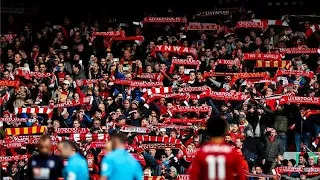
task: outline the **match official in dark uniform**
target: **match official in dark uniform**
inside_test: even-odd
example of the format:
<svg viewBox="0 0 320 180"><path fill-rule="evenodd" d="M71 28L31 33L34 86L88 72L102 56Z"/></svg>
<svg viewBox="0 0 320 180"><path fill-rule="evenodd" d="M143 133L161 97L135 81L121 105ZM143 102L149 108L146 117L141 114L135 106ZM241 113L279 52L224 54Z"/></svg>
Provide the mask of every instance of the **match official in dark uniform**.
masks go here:
<svg viewBox="0 0 320 180"><path fill-rule="evenodd" d="M63 161L60 157L53 154L51 144L52 144L50 136L44 135L40 137L39 143L38 145L39 155L35 155L31 157L28 161L28 163L27 176L28 180L56 180L61 177L62 177Z"/></svg>

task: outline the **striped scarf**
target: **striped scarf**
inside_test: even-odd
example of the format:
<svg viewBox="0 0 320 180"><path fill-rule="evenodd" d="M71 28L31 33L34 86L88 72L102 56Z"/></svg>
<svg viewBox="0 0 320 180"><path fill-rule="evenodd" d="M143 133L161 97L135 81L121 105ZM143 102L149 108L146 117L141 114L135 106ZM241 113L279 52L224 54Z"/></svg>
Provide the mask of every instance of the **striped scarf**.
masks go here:
<svg viewBox="0 0 320 180"><path fill-rule="evenodd" d="M5 130L5 134L6 136L17 135L26 135L37 134L41 134L45 132L47 128L46 126L34 126L30 127L26 127L10 128L6 128Z"/></svg>
<svg viewBox="0 0 320 180"><path fill-rule="evenodd" d="M291 61L287 60L289 61L269 61L257 60L256 63L255 68L284 68L289 69L291 66Z"/></svg>
<svg viewBox="0 0 320 180"><path fill-rule="evenodd" d="M28 107L26 108L15 108L14 112L16 113L14 114L19 114L24 113L29 114L33 113L40 114L46 114L48 115L48 119L51 119L53 114L53 110L47 107L36 107L34 108Z"/></svg>
<svg viewBox="0 0 320 180"><path fill-rule="evenodd" d="M102 140L109 140L109 138L110 138L108 134L89 134L91 133L84 134L74 133L76 134L72 134L69 136L69 140L78 141L82 141L89 140L93 141Z"/></svg>

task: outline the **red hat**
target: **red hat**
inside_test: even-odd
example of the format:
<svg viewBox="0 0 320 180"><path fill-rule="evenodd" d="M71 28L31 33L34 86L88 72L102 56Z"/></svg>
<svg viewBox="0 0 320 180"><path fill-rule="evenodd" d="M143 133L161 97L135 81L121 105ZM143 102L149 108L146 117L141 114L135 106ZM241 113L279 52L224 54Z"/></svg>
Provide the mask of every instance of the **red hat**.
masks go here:
<svg viewBox="0 0 320 180"><path fill-rule="evenodd" d="M11 113L7 110L5 111L3 111L3 115L10 115Z"/></svg>

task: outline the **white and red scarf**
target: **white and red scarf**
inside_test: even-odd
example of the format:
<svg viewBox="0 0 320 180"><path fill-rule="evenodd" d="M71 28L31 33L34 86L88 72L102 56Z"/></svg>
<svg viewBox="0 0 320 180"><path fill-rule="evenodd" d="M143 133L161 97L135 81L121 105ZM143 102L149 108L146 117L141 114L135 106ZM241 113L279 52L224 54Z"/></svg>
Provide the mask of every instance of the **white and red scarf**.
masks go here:
<svg viewBox="0 0 320 180"><path fill-rule="evenodd" d="M282 96L279 103L281 104L285 104L289 103L294 104L307 104L320 105L320 98L318 97L310 97L294 96Z"/></svg>
<svg viewBox="0 0 320 180"><path fill-rule="evenodd" d="M229 65L240 66L240 64L241 64L239 60L232 60L222 59L218 59L215 64L218 65Z"/></svg>
<svg viewBox="0 0 320 180"><path fill-rule="evenodd" d="M52 108L50 109L57 108L64 108L78 106L85 104L91 104L91 98L89 97L85 97L83 98L78 101L73 100L69 102L54 104L54 106L49 108Z"/></svg>
<svg viewBox="0 0 320 180"><path fill-rule="evenodd" d="M105 148L106 147L106 143L105 142L97 141L93 141L95 142L91 142L89 146L89 148Z"/></svg>
<svg viewBox="0 0 320 180"><path fill-rule="evenodd" d="M12 123L13 122L27 122L27 118L19 118L12 117L8 118L0 118L0 122Z"/></svg>
<svg viewBox="0 0 320 180"><path fill-rule="evenodd" d="M97 36L110 37L116 37L123 36L125 35L124 31L110 31L106 32L95 32L91 35L93 36Z"/></svg>
<svg viewBox="0 0 320 180"><path fill-rule="evenodd" d="M293 172L300 173L305 172L309 174L307 175L315 175L320 174L320 167L277 167L276 170L277 174L291 173Z"/></svg>
<svg viewBox="0 0 320 180"><path fill-rule="evenodd" d="M177 176L177 180L190 180L190 176L186 174L180 174Z"/></svg>
<svg viewBox="0 0 320 180"><path fill-rule="evenodd" d="M228 10L212 10L210 11L203 11L199 12L194 16L197 17L204 17L219 16L226 16L230 14L231 12Z"/></svg>
<svg viewBox="0 0 320 180"><path fill-rule="evenodd" d="M216 100L220 100L237 101L244 101L248 99L249 97L249 96L242 92L219 92L211 91L209 94L205 93L201 95L204 95L204 97L209 97Z"/></svg>
<svg viewBox="0 0 320 180"><path fill-rule="evenodd" d="M166 119L165 119L163 123L166 124L173 124L177 123L186 124L196 124L201 123L199 124L204 124L206 123L206 119L182 119L172 118L168 118Z"/></svg>
<svg viewBox="0 0 320 180"><path fill-rule="evenodd" d="M213 109L209 106L175 106L171 108L168 111L168 113L172 116L173 114L180 113L191 113L193 112L198 114L201 113L208 113L208 115L210 115L212 110Z"/></svg>
<svg viewBox="0 0 320 180"><path fill-rule="evenodd" d="M220 26L214 23L208 23L192 22L188 22L190 23L183 28L183 29L187 31L195 31L199 30L204 31L214 31L214 30L216 31L220 29Z"/></svg>
<svg viewBox="0 0 320 180"><path fill-rule="evenodd" d="M171 64L170 68L169 73L172 73L176 65L192 66L196 66L197 71L198 70L200 66L201 62L199 60L195 60L179 59L173 59L171 63Z"/></svg>
<svg viewBox="0 0 320 180"><path fill-rule="evenodd" d="M52 72L47 72L43 73L39 72L33 72L27 69L23 68L19 68L15 70L15 75L20 77L24 77L24 78L29 80L33 78L37 79L46 78L52 77L51 78L50 87L55 85L55 82L57 78L56 77L54 73Z"/></svg>
<svg viewBox="0 0 320 180"><path fill-rule="evenodd" d="M75 134L79 133L81 134L85 134L89 133L89 129L87 128L57 128L55 132L57 134Z"/></svg>
<svg viewBox="0 0 320 180"><path fill-rule="evenodd" d="M36 107L34 108L28 107L26 108L15 108L14 110L15 114L19 114L24 113L29 114L33 113L40 114L47 114L49 119L51 119L53 114L53 110L47 107Z"/></svg>
<svg viewBox="0 0 320 180"><path fill-rule="evenodd" d="M149 89L142 95L141 99L145 101L147 101L148 98L153 95L154 98L156 96L154 95L169 95L166 97L170 97L170 94L174 93L172 89L172 87L161 87L157 88L153 87L154 88ZM186 93L197 92L201 92L206 91L210 89L208 86L200 86L198 87L189 87L179 88L178 91L180 93ZM166 96L162 96L164 97Z"/></svg>
<svg viewBox="0 0 320 180"><path fill-rule="evenodd" d="M137 88L138 87L143 88L147 88L163 86L163 83L161 82L152 82L144 81L130 80L120 79L116 79L114 82L115 85L122 85L129 86L133 88Z"/></svg>
<svg viewBox="0 0 320 180"><path fill-rule="evenodd" d="M185 149L185 148L181 141L178 139L171 137L156 136L142 135L136 135L134 139L132 145L133 148L137 148L139 147L144 148L149 148L147 149L154 148L161 149L166 146L170 146L168 147L173 148ZM152 142L156 144L147 145ZM143 146L140 146L141 145Z"/></svg>
<svg viewBox="0 0 320 180"><path fill-rule="evenodd" d="M187 21L188 20L184 17L145 17L142 23L169 23L186 23Z"/></svg>
<svg viewBox="0 0 320 180"><path fill-rule="evenodd" d="M29 155L23 155L9 156L0 156L0 162L9 162L14 161L23 160L27 159L31 157L31 155L27 154Z"/></svg>
<svg viewBox="0 0 320 180"><path fill-rule="evenodd" d="M104 140L109 140L109 135L107 134L89 134L91 133L84 134L74 133L76 134L72 134L69 136L69 140L78 141L90 140L93 141L102 140L106 141Z"/></svg>
<svg viewBox="0 0 320 180"><path fill-rule="evenodd" d="M314 77L314 73L313 71L309 71L293 70L279 70L277 71L275 76L278 77L276 76L291 75L297 75L307 77L310 79L312 79Z"/></svg>
<svg viewBox="0 0 320 180"><path fill-rule="evenodd" d="M19 68L15 70L15 75L17 76L24 77L26 79L31 79L32 77L36 79L51 77L55 76L54 75L54 73L50 72L44 73L38 72L34 72L27 70L26 70L22 68Z"/></svg>
<svg viewBox="0 0 320 180"><path fill-rule="evenodd" d="M128 132L135 133L150 133L150 129L146 127L142 127L130 126L122 126L120 130L122 132L130 133Z"/></svg>
<svg viewBox="0 0 320 180"><path fill-rule="evenodd" d="M304 48L296 47L294 48L280 48L280 53L291 54L320 54L320 48Z"/></svg>
<svg viewBox="0 0 320 180"><path fill-rule="evenodd" d="M282 20L277 20L259 19L253 19L250 21L238 21L236 25L236 28L254 28L265 29L269 26L273 26L271 25L278 26L289 26L287 22Z"/></svg>
<svg viewBox="0 0 320 180"><path fill-rule="evenodd" d="M158 123L156 126L156 127L161 128L171 129L182 130L186 130L192 128L192 126L190 125L184 125L168 124Z"/></svg>

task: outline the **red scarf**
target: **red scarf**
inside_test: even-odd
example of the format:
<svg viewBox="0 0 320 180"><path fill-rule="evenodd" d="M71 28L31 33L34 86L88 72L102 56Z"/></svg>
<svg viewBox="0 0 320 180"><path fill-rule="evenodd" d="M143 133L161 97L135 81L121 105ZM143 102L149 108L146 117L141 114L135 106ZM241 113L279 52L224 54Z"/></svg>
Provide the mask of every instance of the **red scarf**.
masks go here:
<svg viewBox="0 0 320 180"><path fill-rule="evenodd" d="M318 54L320 53L320 49L318 48L303 48L298 47L294 48L280 48L280 52L282 53L289 54Z"/></svg>
<svg viewBox="0 0 320 180"><path fill-rule="evenodd" d="M163 83L161 82L154 82L142 81L130 80L116 79L114 82L115 85L124 85L129 86L133 88L138 88L136 87L145 88L149 88L154 87L163 86Z"/></svg>
<svg viewBox="0 0 320 180"><path fill-rule="evenodd" d="M192 54L196 59L197 57L197 53L196 49L188 47L178 46L169 46L161 45L157 45L151 54L155 56L156 54L154 53L159 52L168 52L182 54Z"/></svg>
<svg viewBox="0 0 320 180"><path fill-rule="evenodd" d="M210 106L198 106L200 107L196 106L175 106L168 110L169 115L170 114L181 113L193 113L191 112L200 113L208 113L210 116L212 109Z"/></svg>
<svg viewBox="0 0 320 180"><path fill-rule="evenodd" d="M31 52L31 56L34 61L34 64L37 64L37 60L39 53L39 51L35 53L33 52Z"/></svg>
<svg viewBox="0 0 320 180"><path fill-rule="evenodd" d="M143 21L143 23L186 23L187 21L188 20L184 17L145 17Z"/></svg>
<svg viewBox="0 0 320 180"><path fill-rule="evenodd" d="M89 129L87 128L56 128L58 129L54 132L57 134L71 134L80 133L85 134L89 133Z"/></svg>
<svg viewBox="0 0 320 180"><path fill-rule="evenodd" d="M189 31L196 31L200 30L204 31L208 30L206 31L216 31L220 29L220 26L214 23L207 23L193 22L189 22L189 24L184 27L184 30Z"/></svg>
<svg viewBox="0 0 320 180"><path fill-rule="evenodd" d="M279 103L280 103L280 105L289 103L294 104L307 104L320 105L320 98L318 97L310 97L294 96L282 96Z"/></svg>
<svg viewBox="0 0 320 180"><path fill-rule="evenodd" d="M170 75L173 71L176 65L194 66L196 66L197 71L198 70L200 66L201 62L199 60L195 60L179 59L173 59L171 63L170 69L169 71Z"/></svg>
<svg viewBox="0 0 320 180"><path fill-rule="evenodd" d="M22 160L27 159L31 157L31 155L18 155L14 156L0 156L0 162L8 162Z"/></svg>
<svg viewBox="0 0 320 180"><path fill-rule="evenodd" d="M110 139L108 138L110 138L108 134L92 134L88 133L86 134L82 134L76 133L78 134L72 134L69 136L69 140L78 141L88 140L95 141L99 140L103 140L105 141Z"/></svg>
<svg viewBox="0 0 320 180"><path fill-rule="evenodd" d="M262 53L244 53L243 60L257 60L261 59L264 60L273 60L280 61L282 60L282 56L280 54L276 54Z"/></svg>
<svg viewBox="0 0 320 180"><path fill-rule="evenodd" d="M313 33L314 33L320 29L320 25L318 24L313 24L315 25L311 25L305 32L305 34L307 38L311 37Z"/></svg>
<svg viewBox="0 0 320 180"><path fill-rule="evenodd" d="M307 77L310 79L312 79L314 76L314 72L312 71L308 71L292 70L279 70L277 71L275 76L278 77L276 76L291 75L297 75Z"/></svg>
<svg viewBox="0 0 320 180"><path fill-rule="evenodd" d="M206 122L206 120L204 119L182 119L172 118L169 118L165 119L163 123L165 124L178 123L189 124L189 123L193 124L202 123L200 124L205 124Z"/></svg>
<svg viewBox="0 0 320 180"><path fill-rule="evenodd" d="M0 122L4 122L8 123L15 122L27 122L28 118L16 118L12 117L10 118L0 118Z"/></svg>
<svg viewBox="0 0 320 180"><path fill-rule="evenodd" d="M0 86L16 87L18 87L20 83L19 81L15 80L0 80Z"/></svg>
<svg viewBox="0 0 320 180"><path fill-rule="evenodd" d="M240 66L240 61L238 60L229 60L223 59L219 59L216 61L216 65L231 65Z"/></svg>

